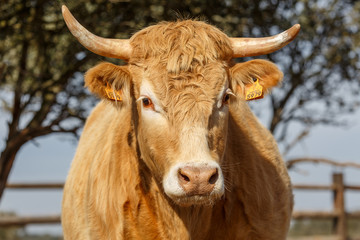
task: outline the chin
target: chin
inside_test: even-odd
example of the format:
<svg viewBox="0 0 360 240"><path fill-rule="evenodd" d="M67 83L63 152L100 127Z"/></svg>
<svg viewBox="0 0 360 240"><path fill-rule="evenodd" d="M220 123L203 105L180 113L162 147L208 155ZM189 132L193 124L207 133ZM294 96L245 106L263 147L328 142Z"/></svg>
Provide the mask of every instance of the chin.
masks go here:
<svg viewBox="0 0 360 240"><path fill-rule="evenodd" d="M201 206L213 206L217 201L221 199L224 194L222 193L212 193L208 195L194 195L190 196L186 195L180 196L169 196L172 201L176 204L181 207Z"/></svg>

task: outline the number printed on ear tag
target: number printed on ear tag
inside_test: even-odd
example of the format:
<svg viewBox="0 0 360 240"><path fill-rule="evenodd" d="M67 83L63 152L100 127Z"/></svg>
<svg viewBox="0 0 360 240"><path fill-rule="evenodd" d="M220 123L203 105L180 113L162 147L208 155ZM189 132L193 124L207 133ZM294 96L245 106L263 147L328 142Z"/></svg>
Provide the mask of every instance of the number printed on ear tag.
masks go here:
<svg viewBox="0 0 360 240"><path fill-rule="evenodd" d="M115 101L122 101L121 94L121 90L116 90L112 89L108 84L105 89L105 91L109 99Z"/></svg>
<svg viewBox="0 0 360 240"><path fill-rule="evenodd" d="M251 86L247 87L246 86L245 92L245 96L247 101L258 99L264 98L263 97L263 88L259 83L259 81L255 81Z"/></svg>

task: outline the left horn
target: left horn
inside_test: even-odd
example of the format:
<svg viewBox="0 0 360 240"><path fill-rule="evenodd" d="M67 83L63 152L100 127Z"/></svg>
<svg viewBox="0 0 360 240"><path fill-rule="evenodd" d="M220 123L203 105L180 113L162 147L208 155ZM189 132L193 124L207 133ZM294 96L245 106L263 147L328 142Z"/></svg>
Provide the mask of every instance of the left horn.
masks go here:
<svg viewBox="0 0 360 240"><path fill-rule="evenodd" d="M62 11L63 17L68 27L71 32L77 39L81 44L89 50L99 55L107 57L128 60L130 57L132 50L131 46L128 39L113 39L103 38L95 35L90 32L86 29L76 20L67 7L63 4Z"/></svg>
<svg viewBox="0 0 360 240"><path fill-rule="evenodd" d="M270 37L258 38L230 38L232 43L233 53L233 58L244 57L256 56L268 54L276 51L287 45L289 43L296 37L300 30L300 24L296 24L284 32Z"/></svg>

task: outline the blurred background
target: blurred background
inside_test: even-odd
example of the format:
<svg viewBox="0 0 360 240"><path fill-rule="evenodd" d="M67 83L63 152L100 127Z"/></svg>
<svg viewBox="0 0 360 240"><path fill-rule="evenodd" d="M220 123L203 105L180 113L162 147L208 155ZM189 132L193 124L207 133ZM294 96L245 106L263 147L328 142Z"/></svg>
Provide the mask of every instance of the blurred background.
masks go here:
<svg viewBox="0 0 360 240"><path fill-rule="evenodd" d="M274 35L298 23L302 24L300 34L291 44L272 54L260 57L275 62L284 73L283 83L264 99L249 103L253 110L265 126L274 134L288 167L294 186L295 206L289 239L319 239L313 236L321 236L325 239L360 239L360 126L360 79L359 75L360 63L360 2L355 0L301 0L297 1L263 0L228 0L222 1L188 0L176 1L154 0L85 0L71 1L41 0L0 0L0 239L62 239L59 219L61 207L62 189L85 119L98 100L90 95L83 85L83 73L99 62L106 61L118 64L125 64L122 60L110 59L98 56L88 51L78 43L65 26L61 13L61 5L65 3L82 25L99 36L114 38L128 38L140 29L164 20L171 21L181 18L193 18L203 20L218 27L231 37L260 37ZM235 59L240 62L251 59Z"/></svg>

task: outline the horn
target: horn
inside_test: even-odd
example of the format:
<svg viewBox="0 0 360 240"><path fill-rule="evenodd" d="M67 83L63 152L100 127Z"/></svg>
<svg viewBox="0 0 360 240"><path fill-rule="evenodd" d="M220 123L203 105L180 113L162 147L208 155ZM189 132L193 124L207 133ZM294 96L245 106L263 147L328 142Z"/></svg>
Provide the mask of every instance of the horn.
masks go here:
<svg viewBox="0 0 360 240"><path fill-rule="evenodd" d="M232 44L233 52L233 58L244 57L256 56L268 54L276 51L287 45L289 43L296 37L300 30L300 24L296 24L284 32L275 35L270 37L258 38L230 38Z"/></svg>
<svg viewBox="0 0 360 240"><path fill-rule="evenodd" d="M130 44L128 39L113 39L103 38L95 35L90 32L86 29L76 20L67 7L64 4L62 7L62 14L67 26L71 32L73 36L75 36L80 43L89 50L99 55L112 58L124 59L125 60L129 59L132 51L132 48Z"/></svg>

